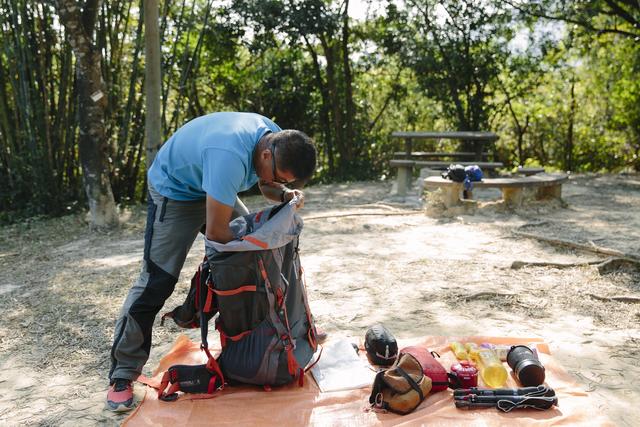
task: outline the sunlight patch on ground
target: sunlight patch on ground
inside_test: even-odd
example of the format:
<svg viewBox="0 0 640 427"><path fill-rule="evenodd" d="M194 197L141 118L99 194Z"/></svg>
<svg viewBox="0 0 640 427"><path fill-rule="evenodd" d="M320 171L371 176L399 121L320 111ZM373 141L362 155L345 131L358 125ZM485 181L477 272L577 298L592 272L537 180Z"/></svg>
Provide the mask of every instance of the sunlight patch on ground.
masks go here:
<svg viewBox="0 0 640 427"><path fill-rule="evenodd" d="M0 285L0 295L8 294L9 293L15 290L20 288L20 286L15 284L6 283Z"/></svg>
<svg viewBox="0 0 640 427"><path fill-rule="evenodd" d="M535 239L515 236L511 231L520 230L540 236L596 244L630 253L638 253L640 218L631 208L640 204L640 193L618 185L615 177L566 184L569 208L529 208L513 213L493 212L442 219L427 218L412 205L393 204L386 198L391 185L379 182L308 187L309 204L301 213L306 216L335 216L306 221L300 244L302 264L306 271L309 302L318 326L326 330L331 338L348 335L361 344L367 327L381 321L401 340L429 335L446 336L482 335L542 338L550 344L552 355L619 425L636 425L640 415L637 403L640 399L638 355L640 351L640 304L604 299L613 296L638 297L638 274L620 271L602 276L594 266L560 269L549 267L509 268L514 260L537 262L577 262L598 259L599 255L557 247ZM85 223L70 221L67 229L39 223L28 236L55 236L35 242L19 234L4 251L16 255L0 257L0 300L6 321L0 329L0 384L12 392L0 396L0 412L9 425L37 424L48 425L92 425L117 424L124 419L103 411L114 321L132 282L137 278L143 250L144 219L141 215L125 229L105 235L87 232ZM149 373L182 332L199 342L199 330L184 331L171 322L160 328L156 319L151 358L144 372ZM167 301L163 313L182 303L189 289L189 280L203 256L202 236L197 237L173 294ZM257 209L267 205L258 195L249 201ZM217 334L210 326L210 344L217 345ZM50 378L42 384L28 380ZM30 258L37 248L37 259Z"/></svg>
<svg viewBox="0 0 640 427"><path fill-rule="evenodd" d="M425 227L409 227L394 234L388 250L393 253L404 253L410 258L422 257L420 258L455 260L463 261L476 259L480 251L484 248L494 244L490 235L467 226L453 225L455 226Z"/></svg>
<svg viewBox="0 0 640 427"><path fill-rule="evenodd" d="M65 245L56 248L56 252L60 253L64 253L78 251L86 249L90 246L90 239L87 238L83 239L79 239L71 242Z"/></svg>
<svg viewBox="0 0 640 427"><path fill-rule="evenodd" d="M82 261L78 263L79 266L84 268L103 269L108 269L127 266L134 264L139 264L143 256L143 251L136 251L123 255L114 255L106 257L86 258L82 259Z"/></svg>

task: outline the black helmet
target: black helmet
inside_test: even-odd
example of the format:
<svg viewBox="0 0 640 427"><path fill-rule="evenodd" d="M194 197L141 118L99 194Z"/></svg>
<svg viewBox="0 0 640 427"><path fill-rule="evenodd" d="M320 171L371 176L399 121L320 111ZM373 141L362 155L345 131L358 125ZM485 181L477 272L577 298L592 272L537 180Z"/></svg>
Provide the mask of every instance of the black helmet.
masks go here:
<svg viewBox="0 0 640 427"><path fill-rule="evenodd" d="M398 346L395 338L387 328L381 324L376 324L368 329L365 336L365 347L370 363L375 365L390 366L395 362L398 352Z"/></svg>

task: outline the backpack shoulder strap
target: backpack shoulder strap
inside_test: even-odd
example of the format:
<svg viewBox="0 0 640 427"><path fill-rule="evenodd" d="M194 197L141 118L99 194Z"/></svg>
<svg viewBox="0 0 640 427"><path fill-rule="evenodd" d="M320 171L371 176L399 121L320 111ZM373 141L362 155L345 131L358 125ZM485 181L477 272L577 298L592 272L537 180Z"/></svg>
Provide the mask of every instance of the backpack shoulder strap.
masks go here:
<svg viewBox="0 0 640 427"><path fill-rule="evenodd" d="M205 314L210 308L213 291L208 285L211 277L211 271L209 270L205 277L201 277L201 281L199 285L203 291L206 286L208 292L199 292L199 298L198 305L200 316L201 342L201 350L203 350L207 356L208 360L206 366L208 370L217 374L221 378L222 384L224 388L225 380L219 365L216 360L211 354L208 347L208 322ZM204 261L208 263L206 256Z"/></svg>

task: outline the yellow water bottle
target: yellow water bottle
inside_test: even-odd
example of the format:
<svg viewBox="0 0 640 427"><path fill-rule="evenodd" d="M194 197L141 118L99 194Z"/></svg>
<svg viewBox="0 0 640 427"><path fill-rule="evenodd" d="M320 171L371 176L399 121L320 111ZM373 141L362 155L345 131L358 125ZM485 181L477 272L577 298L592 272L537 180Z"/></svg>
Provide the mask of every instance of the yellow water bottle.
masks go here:
<svg viewBox="0 0 640 427"><path fill-rule="evenodd" d="M462 343L458 342L450 342L450 347L452 351L455 355L458 360L468 360L469 356L464 345Z"/></svg>
<svg viewBox="0 0 640 427"><path fill-rule="evenodd" d="M470 342L469 343L465 343L465 346L470 359L478 363L478 355L480 348L476 343Z"/></svg>
<svg viewBox="0 0 640 427"><path fill-rule="evenodd" d="M508 376L507 371L500 360L497 355L492 349L480 348L478 352L478 362L480 374L486 386L493 388L498 388L505 385Z"/></svg>

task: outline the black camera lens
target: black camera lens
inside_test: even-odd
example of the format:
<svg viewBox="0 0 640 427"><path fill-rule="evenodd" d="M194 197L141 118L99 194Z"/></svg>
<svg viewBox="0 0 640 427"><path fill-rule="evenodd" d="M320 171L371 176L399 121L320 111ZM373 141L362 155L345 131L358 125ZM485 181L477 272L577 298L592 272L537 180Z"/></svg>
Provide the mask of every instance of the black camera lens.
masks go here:
<svg viewBox="0 0 640 427"><path fill-rule="evenodd" d="M532 386L537 386L543 384L545 379L545 371L544 367L530 348L523 345L512 346L507 355L507 362L509 366L515 374L519 382L525 387Z"/></svg>

